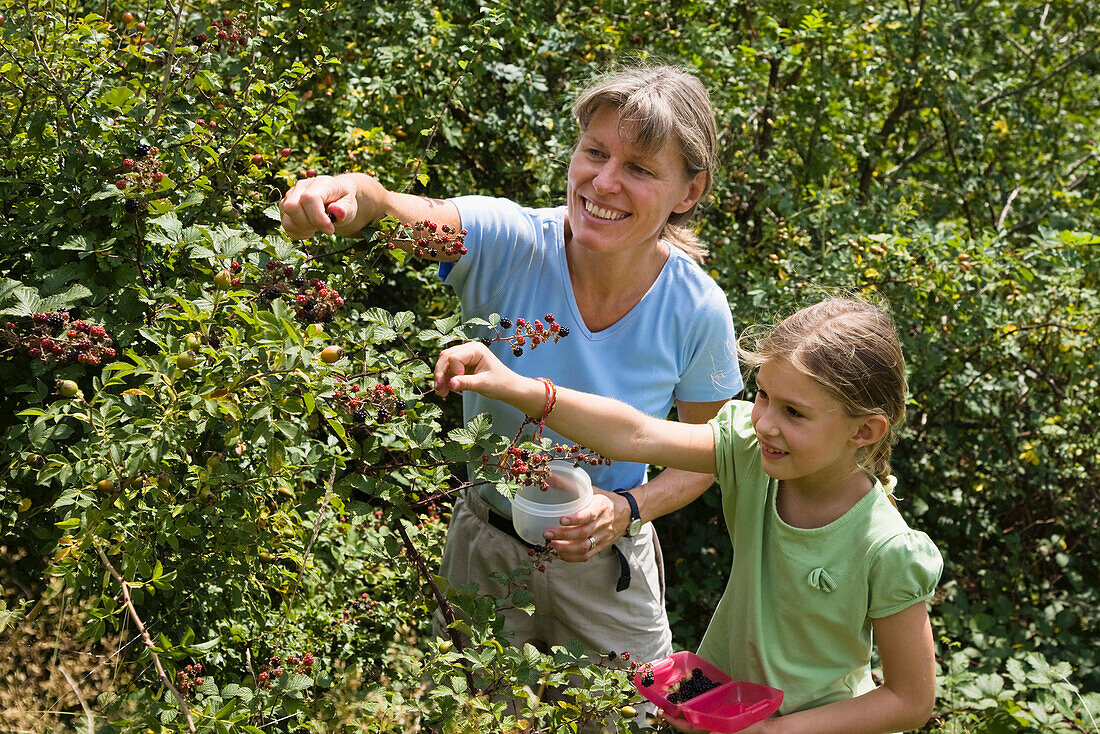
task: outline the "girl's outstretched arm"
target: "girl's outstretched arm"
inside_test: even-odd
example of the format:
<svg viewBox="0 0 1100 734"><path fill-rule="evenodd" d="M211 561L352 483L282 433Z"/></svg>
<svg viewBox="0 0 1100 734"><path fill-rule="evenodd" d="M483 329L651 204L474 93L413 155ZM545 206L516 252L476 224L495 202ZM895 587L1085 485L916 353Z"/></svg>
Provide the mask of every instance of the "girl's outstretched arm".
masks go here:
<svg viewBox="0 0 1100 734"><path fill-rule="evenodd" d="M636 461L713 475L716 469L713 431L708 424L690 424L653 418L620 401L558 387L555 405L546 422L547 426L566 437L613 460ZM439 396L469 390L506 403L536 418L543 416L547 400L546 387L542 382L516 374L500 362L482 343L471 342L442 351L434 371L434 388Z"/></svg>
<svg viewBox="0 0 1100 734"><path fill-rule="evenodd" d="M931 717L934 708L936 684L933 639L926 604L919 602L895 614L873 621L874 637L881 657L884 682L874 690L858 697L768 720L745 730L742 734L880 734L918 729Z"/></svg>

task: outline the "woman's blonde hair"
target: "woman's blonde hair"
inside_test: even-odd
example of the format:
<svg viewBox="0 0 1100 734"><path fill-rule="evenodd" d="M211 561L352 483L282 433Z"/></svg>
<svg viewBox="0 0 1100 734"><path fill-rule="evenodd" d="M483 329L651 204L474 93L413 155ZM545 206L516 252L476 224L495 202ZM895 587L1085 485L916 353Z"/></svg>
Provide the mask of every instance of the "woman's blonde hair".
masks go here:
<svg viewBox="0 0 1100 734"><path fill-rule="evenodd" d="M788 360L794 367L814 380L841 403L852 417L883 415L889 423L889 431L878 443L864 447L858 458L860 468L886 485L889 477L892 445L905 418L906 395L908 391L904 358L894 321L885 308L854 297L832 297L798 311L773 327L749 327L738 342L739 359L752 370L777 358Z"/></svg>
<svg viewBox="0 0 1100 734"><path fill-rule="evenodd" d="M621 129L628 129L633 136L632 142L646 152L658 151L670 138L676 143L685 167L687 181L700 173L705 173L705 185L699 201L709 193L713 182L718 140L715 115L707 90L697 77L678 67L634 65L614 71L594 81L576 99L572 108L582 133L600 107L606 105L618 110ZM660 236L701 263L708 252L688 225L698 206L698 201L689 211L670 215Z"/></svg>

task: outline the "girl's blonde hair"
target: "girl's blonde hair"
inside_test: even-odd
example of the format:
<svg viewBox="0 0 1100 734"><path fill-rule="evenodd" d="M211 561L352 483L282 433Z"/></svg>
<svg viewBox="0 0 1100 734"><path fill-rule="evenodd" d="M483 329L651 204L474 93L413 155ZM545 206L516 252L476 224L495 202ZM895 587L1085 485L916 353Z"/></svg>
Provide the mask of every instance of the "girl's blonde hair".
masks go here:
<svg viewBox="0 0 1100 734"><path fill-rule="evenodd" d="M880 441L863 449L858 458L860 468L887 486L889 477L892 445L905 418L907 384L904 358L893 319L884 308L853 297L833 297L799 310L773 327L749 328L740 338L738 350L741 361L752 370L777 358L786 359L797 369L814 380L842 404L851 417L860 417L877 414L887 418L890 429Z"/></svg>
<svg viewBox="0 0 1100 734"><path fill-rule="evenodd" d="M600 107L606 105L618 110L621 130L629 130L633 143L648 153L656 152L670 139L676 143L685 167L686 181L701 173L705 173L705 185L699 202L709 193L713 182L718 140L715 115L707 90L697 77L678 67L636 65L614 71L599 78L580 93L572 108L582 133ZM701 263L708 252L688 224L698 207L698 202L689 211L670 215L660 236Z"/></svg>

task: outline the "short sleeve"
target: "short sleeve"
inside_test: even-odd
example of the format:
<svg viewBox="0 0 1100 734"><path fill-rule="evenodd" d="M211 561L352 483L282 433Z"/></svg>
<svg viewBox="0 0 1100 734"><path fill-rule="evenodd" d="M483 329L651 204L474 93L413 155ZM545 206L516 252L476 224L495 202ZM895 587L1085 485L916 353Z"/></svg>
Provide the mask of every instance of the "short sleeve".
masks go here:
<svg viewBox="0 0 1100 734"><path fill-rule="evenodd" d="M932 540L923 532L911 530L894 536L882 544L873 557L870 572L870 594L868 614L871 618L883 618L901 611L918 602L927 601L934 593L943 569L942 556Z"/></svg>
<svg viewBox="0 0 1100 734"><path fill-rule="evenodd" d="M725 493L727 487L737 487L739 471L742 475L752 465L759 462L759 453L750 419L752 404L741 400L731 400L722 407L716 417L709 421L715 440L716 478Z"/></svg>
<svg viewBox="0 0 1100 734"><path fill-rule="evenodd" d="M685 367L675 391L675 398L690 402L707 402L732 398L742 391L743 384L736 353L736 337L731 311L723 293L715 286L709 292L692 320L693 327L684 347L689 350L685 358Z"/></svg>
<svg viewBox="0 0 1100 734"><path fill-rule="evenodd" d="M468 231L463 240L468 252L456 262L440 267L440 277L454 289L463 304L475 307L488 302L506 285L511 270L529 265L533 252L523 252L535 239L535 225L525 209L518 204L507 199L481 196L465 196L451 199L458 210L462 227Z"/></svg>

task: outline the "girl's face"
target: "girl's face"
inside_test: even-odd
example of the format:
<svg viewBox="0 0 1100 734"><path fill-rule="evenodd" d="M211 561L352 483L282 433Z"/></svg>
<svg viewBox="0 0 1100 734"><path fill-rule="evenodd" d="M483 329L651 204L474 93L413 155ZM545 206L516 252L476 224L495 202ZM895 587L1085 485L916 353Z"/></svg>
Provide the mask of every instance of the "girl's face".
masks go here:
<svg viewBox="0 0 1100 734"><path fill-rule="evenodd" d="M670 214L687 212L697 201L705 184L705 175L701 173L689 180L685 180L685 166L671 139L655 153L646 154L620 135L618 109L605 105L598 108L580 139L570 161L567 192L567 214L572 241L584 248L604 253L653 247Z"/></svg>
<svg viewBox="0 0 1100 734"><path fill-rule="evenodd" d="M779 358L765 363L760 367L757 377L758 391L750 417L761 449L763 468L769 476L806 490L833 488L857 471L856 457L858 449L867 443L861 434L867 418L852 418L840 402L807 375L797 369L787 360Z"/></svg>

